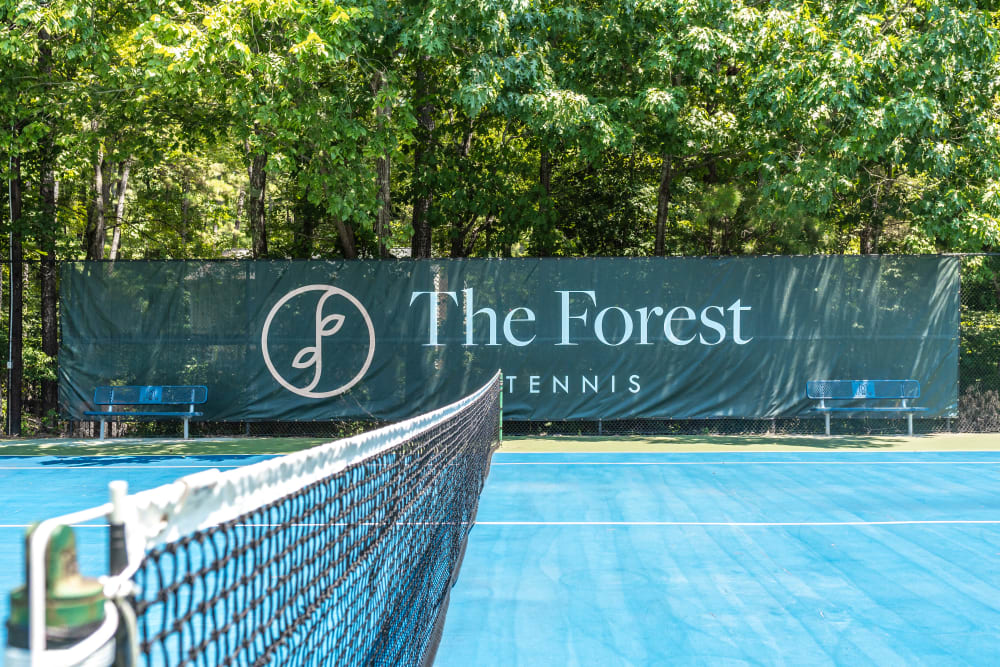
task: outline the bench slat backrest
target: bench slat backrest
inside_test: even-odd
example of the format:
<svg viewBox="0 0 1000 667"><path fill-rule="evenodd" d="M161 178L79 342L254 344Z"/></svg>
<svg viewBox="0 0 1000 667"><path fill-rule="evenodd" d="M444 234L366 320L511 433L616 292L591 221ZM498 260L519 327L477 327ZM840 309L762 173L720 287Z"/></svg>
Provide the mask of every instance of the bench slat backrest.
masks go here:
<svg viewBox="0 0 1000 667"><path fill-rule="evenodd" d="M185 405L206 403L207 397L207 386L186 386L130 385L128 386L103 386L95 388L94 401L96 405Z"/></svg>
<svg viewBox="0 0 1000 667"><path fill-rule="evenodd" d="M914 380L816 380L807 382L807 397L811 399L850 400L879 399L915 399L920 397L920 386L918 381Z"/></svg>

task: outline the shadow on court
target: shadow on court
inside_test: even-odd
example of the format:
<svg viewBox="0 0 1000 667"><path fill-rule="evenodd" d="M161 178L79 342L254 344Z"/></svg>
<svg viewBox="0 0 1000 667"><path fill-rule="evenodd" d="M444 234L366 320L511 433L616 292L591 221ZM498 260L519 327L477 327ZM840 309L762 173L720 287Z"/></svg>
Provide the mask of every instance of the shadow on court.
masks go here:
<svg viewBox="0 0 1000 667"><path fill-rule="evenodd" d="M268 455L198 455L176 456L169 455L153 456L141 455L143 456L100 456L54 457L39 461L35 465L42 467L100 467L121 468L126 467L168 465L174 469L190 467L199 469L218 465L228 467L248 465L255 462L272 458Z"/></svg>
<svg viewBox="0 0 1000 667"><path fill-rule="evenodd" d="M131 439L89 440L46 439L13 441L0 441L0 456L42 456L57 457L112 456L201 456L210 455L221 456L283 454L310 448L331 440L327 438L196 438L187 440L177 439Z"/></svg>

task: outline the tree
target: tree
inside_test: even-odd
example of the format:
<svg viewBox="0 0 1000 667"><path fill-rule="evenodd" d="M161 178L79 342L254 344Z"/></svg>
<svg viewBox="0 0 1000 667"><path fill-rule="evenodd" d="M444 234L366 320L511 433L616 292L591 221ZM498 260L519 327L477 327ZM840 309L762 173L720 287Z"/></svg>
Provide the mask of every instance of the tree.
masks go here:
<svg viewBox="0 0 1000 667"><path fill-rule="evenodd" d="M221 4L193 2L173 17L153 16L138 29L148 78L187 107L206 103L244 149L248 178L247 211L254 256L267 256L269 231L266 202L268 175L294 164L301 190L337 226L345 256L354 256L353 225L366 223L373 195L373 180L362 179L354 167L370 156L366 138L373 108L370 100L358 110L352 88L358 84L359 23L368 10L325 3L316 6L297 0L263 4L249 0ZM201 127L202 132L215 133L214 129Z"/></svg>
<svg viewBox="0 0 1000 667"><path fill-rule="evenodd" d="M749 77L747 103L762 182L762 204L778 203L792 215L835 219L860 253L880 252L888 247L895 227L903 230L894 237L920 232L949 247L994 246L1000 238L997 168L1000 147L997 138L998 35L995 17L961 2L881 2L866 5L790 5L772 10L761 23L755 40L761 47Z"/></svg>

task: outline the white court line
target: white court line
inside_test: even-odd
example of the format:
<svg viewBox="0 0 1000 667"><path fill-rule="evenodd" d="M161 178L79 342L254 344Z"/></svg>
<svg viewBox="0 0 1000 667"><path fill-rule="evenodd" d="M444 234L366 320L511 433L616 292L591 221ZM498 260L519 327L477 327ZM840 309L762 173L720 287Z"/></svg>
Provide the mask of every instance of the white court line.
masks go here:
<svg viewBox="0 0 1000 667"><path fill-rule="evenodd" d="M634 521L553 522L549 521L477 521L475 525L508 526L661 526L726 527L801 527L844 526L884 526L907 525L1000 525L1000 519L996 520L912 520L890 521L853 521L831 522L710 522L688 521Z"/></svg>
<svg viewBox="0 0 1000 667"><path fill-rule="evenodd" d="M768 465L891 465L969 465L1000 466L1000 460L995 461L793 461L687 461L675 462L641 461L634 462L602 461L581 462L577 461L514 462L493 461L490 466L685 466L745 466ZM196 470L208 469L243 468L249 463L233 464L151 465L47 465L43 467L35 466L0 466L0 470L17 470L34 471L111 469L116 470Z"/></svg>
<svg viewBox="0 0 1000 667"><path fill-rule="evenodd" d="M671 527L827 527L850 526L896 526L919 525L1000 525L1000 519L995 520L910 520L862 521L772 522L737 522L673 521L565 521L476 521L473 525L496 526L507 526L600 527L604 526ZM312 528L333 526L350 526L355 524L298 523L290 524L256 523L254 524L241 524L233 528L265 528L283 526ZM108 528L106 523L71 524L72 528ZM0 529L9 528L28 528L29 524L0 524ZM368 525L384 525L382 524L364 524ZM424 522L415 525L426 525Z"/></svg>
<svg viewBox="0 0 1000 667"><path fill-rule="evenodd" d="M528 462L510 462L492 461L491 466L517 466L574 465L585 466L589 465L628 466L663 466L746 465L874 465L988 465L1000 465L1000 460L992 461L931 461L906 460L902 461L661 461L640 461L632 462L610 461L550 461Z"/></svg>
<svg viewBox="0 0 1000 667"><path fill-rule="evenodd" d="M212 465L208 464L186 465L156 465L47 465L43 467L31 465L29 466L0 466L0 470L63 470L128 469L158 470L173 469L202 469L225 468L241 468L251 464L244 463L242 464L220 464Z"/></svg>
<svg viewBox="0 0 1000 667"><path fill-rule="evenodd" d="M72 524L70 528L108 528L108 523L99 523L97 524ZM27 529L32 524L0 524L0 529Z"/></svg>
<svg viewBox="0 0 1000 667"><path fill-rule="evenodd" d="M966 465L1000 466L1000 460L996 461L814 461L694 461L672 462L642 461L633 462L601 461L582 462L572 461L523 462L503 462L493 461L490 466L685 466L742 466L767 465ZM33 471L110 469L119 470L198 470L205 469L242 468L250 464L239 464L155 465L48 465L44 467L34 466L0 466L0 470L20 470Z"/></svg>
<svg viewBox="0 0 1000 667"><path fill-rule="evenodd" d="M408 522L400 523L372 522L358 523L338 522L336 523L243 523L232 526L226 530L285 527L290 528L316 528L339 527L355 527L359 526L374 527L399 526L463 526L470 525L464 522ZM70 528L108 528L108 523L84 523L82 524L69 524ZM0 524L0 529L13 529L28 528L32 524Z"/></svg>
<svg viewBox="0 0 1000 667"><path fill-rule="evenodd" d="M867 462L849 461L689 461L681 462L625 462L605 461L583 462L492 462L491 467L504 466L699 466L754 466L769 465L773 466L794 465L817 466L827 465L834 466L852 466L943 465L1000 466L1000 460L996 461L871 461ZM17 466L0 466L0 471L75 471L103 469L108 470L184 470L233 469L242 468L249 464L218 464L162 466L144 465L116 465L94 466L83 465Z"/></svg>
<svg viewBox="0 0 1000 667"><path fill-rule="evenodd" d="M702 451L640 450L600 451L596 450L582 451L526 451L500 450L499 454L511 456L542 456L566 454L630 454L634 455L653 454L692 455L741 455L752 456L756 455L793 454L808 456L828 455L833 447L804 446L800 448L794 448L751 450L706 450ZM879 447L840 449L841 453L854 455L933 454L1000 454L1000 447L992 449L917 449L911 450Z"/></svg>

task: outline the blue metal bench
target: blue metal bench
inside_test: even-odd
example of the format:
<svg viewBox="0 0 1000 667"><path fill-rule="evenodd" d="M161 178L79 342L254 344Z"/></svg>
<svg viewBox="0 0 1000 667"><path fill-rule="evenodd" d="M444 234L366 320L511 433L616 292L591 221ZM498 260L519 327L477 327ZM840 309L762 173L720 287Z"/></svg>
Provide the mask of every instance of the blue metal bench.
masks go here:
<svg viewBox="0 0 1000 667"><path fill-rule="evenodd" d="M927 408L911 406L908 402L920 397L920 383L915 380L817 380L807 382L806 397L819 401L816 411L824 413L826 435L830 435L830 421L832 413L889 413L906 414L909 435L913 434L913 413L927 410ZM827 401L844 401L852 404L835 406L827 405ZM895 401L894 405L886 405L884 401Z"/></svg>
<svg viewBox="0 0 1000 667"><path fill-rule="evenodd" d="M106 421L112 418L134 419L151 418L181 418L184 424L184 438L189 439L189 420L193 417L200 417L203 413L195 410L195 406L207 402L207 386L130 386L100 386L95 389L94 402L95 406L107 406L103 409L84 412L85 415L97 417L100 421L100 439L106 439ZM165 410L148 410L149 407L186 406L186 410L177 409ZM131 409L120 409L127 406Z"/></svg>

